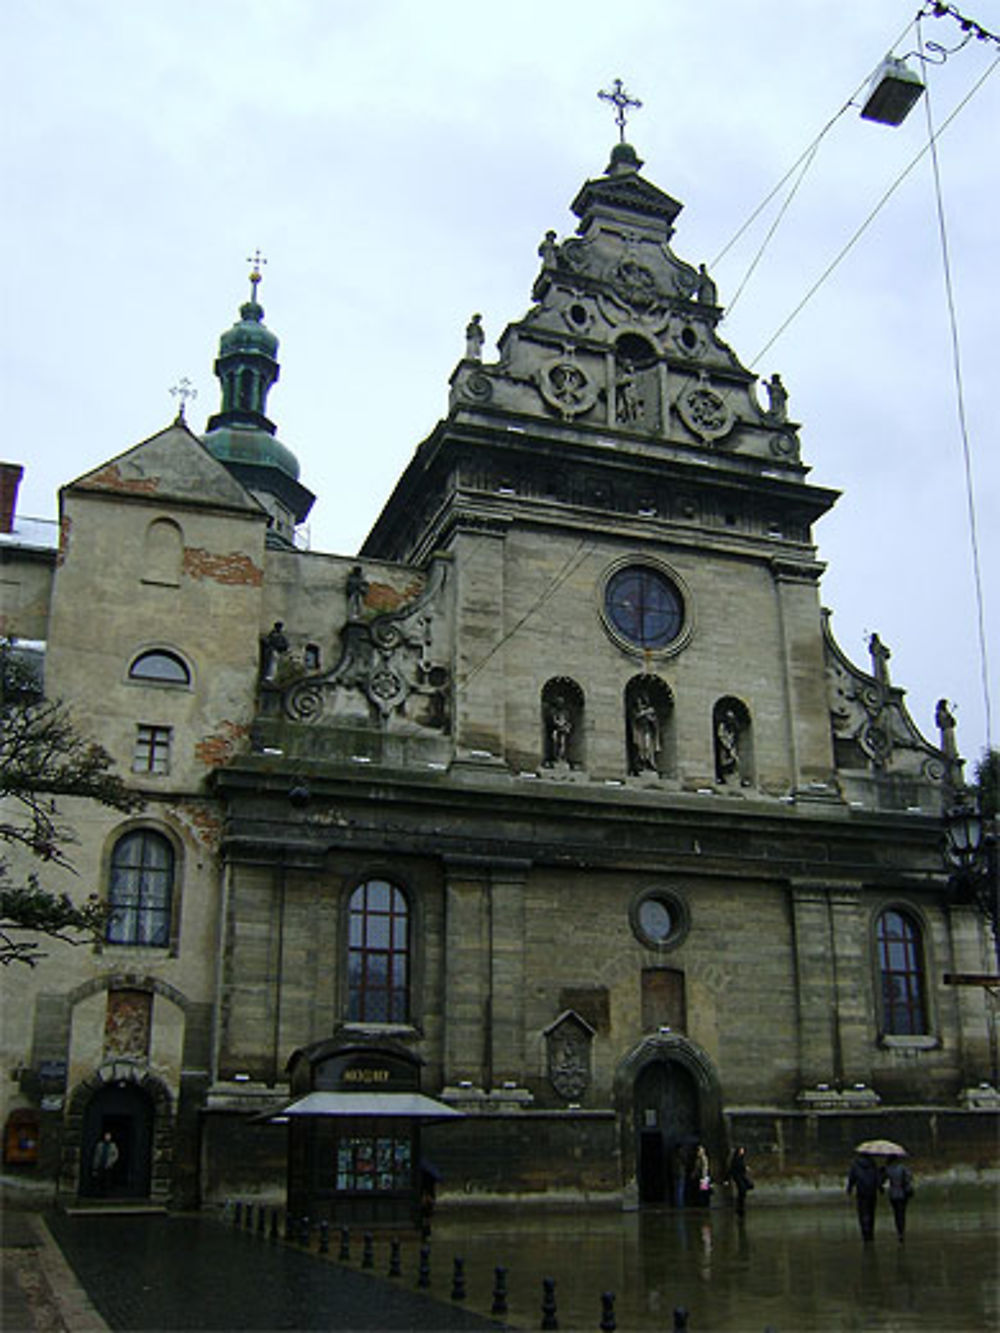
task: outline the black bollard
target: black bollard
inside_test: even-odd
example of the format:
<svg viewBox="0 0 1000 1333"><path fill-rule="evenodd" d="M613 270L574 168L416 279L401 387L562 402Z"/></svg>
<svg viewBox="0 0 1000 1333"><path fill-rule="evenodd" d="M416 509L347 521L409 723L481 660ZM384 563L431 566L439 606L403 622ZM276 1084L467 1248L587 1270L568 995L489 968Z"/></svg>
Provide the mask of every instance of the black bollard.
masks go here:
<svg viewBox="0 0 1000 1333"><path fill-rule="evenodd" d="M349 1261L350 1257L350 1235L349 1228L345 1227L340 1227L340 1241L338 1257L340 1261L345 1262Z"/></svg>
<svg viewBox="0 0 1000 1333"><path fill-rule="evenodd" d="M601 1333L613 1333L617 1328L614 1309L615 1297L614 1292L604 1292L601 1296L602 1311L600 1325Z"/></svg>
<svg viewBox="0 0 1000 1333"><path fill-rule="evenodd" d="M278 1209L273 1207L270 1217L269 1238L270 1242L275 1243L279 1240L279 1233Z"/></svg>
<svg viewBox="0 0 1000 1333"><path fill-rule="evenodd" d="M325 1219L320 1221L319 1252L324 1255L329 1253L329 1222Z"/></svg>
<svg viewBox="0 0 1000 1333"><path fill-rule="evenodd" d="M245 1229L250 1232L253 1228L254 1205L249 1201L246 1205L244 1216Z"/></svg>
<svg viewBox="0 0 1000 1333"><path fill-rule="evenodd" d="M241 1227L243 1218L243 1202L238 1200L235 1204L233 1215L233 1225L237 1228Z"/></svg>
<svg viewBox="0 0 1000 1333"><path fill-rule="evenodd" d="M425 1245L420 1247L417 1287L425 1289L430 1287L430 1247Z"/></svg>
<svg viewBox="0 0 1000 1333"><path fill-rule="evenodd" d="M506 1314L508 1309L507 1300L507 1269L502 1266L496 1266L494 1272L495 1277L491 1310L492 1315L501 1315Z"/></svg>
<svg viewBox="0 0 1000 1333"><path fill-rule="evenodd" d="M299 1241L302 1246L308 1247L310 1240L312 1227L310 1219L305 1215L300 1221L299 1228Z"/></svg>
<svg viewBox="0 0 1000 1333"><path fill-rule="evenodd" d="M688 1328L689 1311L684 1307L676 1307L673 1312L673 1325L674 1333L684 1333Z"/></svg>
<svg viewBox="0 0 1000 1333"><path fill-rule="evenodd" d="M366 1232L363 1236L363 1254L361 1267L364 1269L372 1269L374 1266L374 1239L372 1233Z"/></svg>
<svg viewBox="0 0 1000 1333"><path fill-rule="evenodd" d="M286 1210L285 1217L284 1239L290 1244L294 1241L295 1233L295 1223L292 1214Z"/></svg>
<svg viewBox="0 0 1000 1333"><path fill-rule="evenodd" d="M542 1330L558 1330L558 1323L555 1290L555 1279L548 1277L543 1279L542 1321L540 1326Z"/></svg>
<svg viewBox="0 0 1000 1333"><path fill-rule="evenodd" d="M401 1274L401 1246L398 1238L392 1238L390 1241L390 1257L388 1271L388 1277L399 1277Z"/></svg>
<svg viewBox="0 0 1000 1333"><path fill-rule="evenodd" d="M263 1236L266 1234L267 1216L267 1211L265 1206L262 1204L258 1206L257 1217L256 1231L259 1236Z"/></svg>
<svg viewBox="0 0 1000 1333"><path fill-rule="evenodd" d="M466 1290L463 1258L455 1257L453 1261L453 1277L451 1295L452 1301L458 1301L466 1299Z"/></svg>

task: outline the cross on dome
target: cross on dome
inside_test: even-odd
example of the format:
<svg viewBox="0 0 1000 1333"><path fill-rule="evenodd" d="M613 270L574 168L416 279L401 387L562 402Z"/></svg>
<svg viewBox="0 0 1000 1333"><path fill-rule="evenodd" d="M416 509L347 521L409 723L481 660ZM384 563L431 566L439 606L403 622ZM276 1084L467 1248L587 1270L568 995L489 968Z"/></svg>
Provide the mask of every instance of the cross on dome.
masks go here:
<svg viewBox="0 0 1000 1333"><path fill-rule="evenodd" d="M624 88L622 80L618 78L614 80L612 91L600 90L597 95L600 99L612 103L616 109L615 118L619 130L620 142L625 143L625 128L628 108L641 108L642 102L629 96Z"/></svg>
<svg viewBox="0 0 1000 1333"><path fill-rule="evenodd" d="M252 265L250 276L251 290L251 298L254 303L257 299L257 287L262 279L261 266L268 262L266 258L262 256L259 247L255 251L254 257L247 257L246 262Z"/></svg>

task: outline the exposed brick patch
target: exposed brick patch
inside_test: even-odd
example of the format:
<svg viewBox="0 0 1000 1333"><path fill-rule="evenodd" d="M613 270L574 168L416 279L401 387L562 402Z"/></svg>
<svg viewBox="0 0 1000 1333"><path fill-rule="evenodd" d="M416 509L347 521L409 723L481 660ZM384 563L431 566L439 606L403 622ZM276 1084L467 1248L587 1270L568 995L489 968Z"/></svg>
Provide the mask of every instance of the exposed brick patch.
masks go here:
<svg viewBox="0 0 1000 1333"><path fill-rule="evenodd" d="M217 852L220 847L224 820L216 810L200 804L182 803L175 807L176 818L182 823L196 841L212 852Z"/></svg>
<svg viewBox="0 0 1000 1333"><path fill-rule="evenodd" d="M225 585L260 586L263 580L263 571L243 552L232 552L225 554L213 553L202 548L184 547L183 571L195 579L210 579Z"/></svg>
<svg viewBox="0 0 1000 1333"><path fill-rule="evenodd" d="M155 494L160 486L160 477L124 478L117 464L109 464L99 472L93 474L86 482L86 488L97 487L135 494Z"/></svg>
<svg viewBox="0 0 1000 1333"><path fill-rule="evenodd" d="M370 583L364 601L366 607L380 613L394 611L417 597L424 590L426 579L417 577L402 591L382 583Z"/></svg>
<svg viewBox="0 0 1000 1333"><path fill-rule="evenodd" d="M68 554L72 529L72 521L67 514L62 514L60 522L59 544L56 561L57 567L62 566Z"/></svg>
<svg viewBox="0 0 1000 1333"><path fill-rule="evenodd" d="M228 762L247 739L251 729L249 724L223 721L216 732L205 737L195 745L196 758L210 768L218 767Z"/></svg>

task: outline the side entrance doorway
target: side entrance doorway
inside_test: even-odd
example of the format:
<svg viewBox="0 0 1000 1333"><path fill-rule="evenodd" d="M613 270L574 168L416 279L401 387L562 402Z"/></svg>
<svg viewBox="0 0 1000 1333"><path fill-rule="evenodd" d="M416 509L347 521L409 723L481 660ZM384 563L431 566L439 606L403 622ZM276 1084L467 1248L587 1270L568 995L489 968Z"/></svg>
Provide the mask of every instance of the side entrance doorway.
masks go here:
<svg viewBox="0 0 1000 1333"><path fill-rule="evenodd" d="M81 1141L79 1192L80 1196L124 1199L144 1199L150 1196L154 1118L154 1103L149 1093L134 1083L116 1083L104 1086L94 1093L84 1112Z"/></svg>
<svg viewBox="0 0 1000 1333"><path fill-rule="evenodd" d="M678 1206L696 1202L692 1187L695 1150L702 1139L702 1130L698 1086L692 1072L677 1060L663 1058L645 1065L638 1073L634 1087L634 1118L636 1137L636 1170L639 1198L641 1203L666 1203Z"/></svg>

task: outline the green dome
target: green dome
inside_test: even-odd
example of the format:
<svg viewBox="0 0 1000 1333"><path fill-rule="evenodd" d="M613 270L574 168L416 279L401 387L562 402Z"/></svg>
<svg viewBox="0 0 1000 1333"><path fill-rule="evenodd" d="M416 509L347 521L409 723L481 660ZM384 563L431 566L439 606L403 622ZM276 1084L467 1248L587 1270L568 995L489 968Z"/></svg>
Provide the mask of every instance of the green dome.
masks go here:
<svg viewBox="0 0 1000 1333"><path fill-rule="evenodd" d="M264 312L262 307L254 301L243 304L240 310L241 320L221 335L219 347L220 358L237 353L258 353L275 359L279 343L276 336L262 323Z"/></svg>
<svg viewBox="0 0 1000 1333"><path fill-rule="evenodd" d="M258 427L236 423L230 423L211 429L202 437L202 441L215 458L222 463L274 468L295 480L299 478L299 464L294 454L273 435Z"/></svg>

